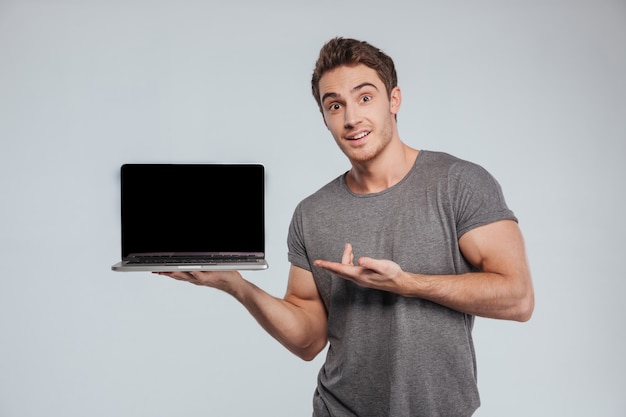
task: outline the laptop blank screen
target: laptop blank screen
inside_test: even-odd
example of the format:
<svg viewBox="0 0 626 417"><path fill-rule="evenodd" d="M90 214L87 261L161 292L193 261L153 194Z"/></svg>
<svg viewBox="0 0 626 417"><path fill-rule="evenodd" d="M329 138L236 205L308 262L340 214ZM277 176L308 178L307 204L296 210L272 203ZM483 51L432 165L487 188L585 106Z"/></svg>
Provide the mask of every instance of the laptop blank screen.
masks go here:
<svg viewBox="0 0 626 417"><path fill-rule="evenodd" d="M258 164L126 164L121 168L122 240L122 257L137 253L238 253L251 252L264 253L265 238L264 233L264 167Z"/></svg>

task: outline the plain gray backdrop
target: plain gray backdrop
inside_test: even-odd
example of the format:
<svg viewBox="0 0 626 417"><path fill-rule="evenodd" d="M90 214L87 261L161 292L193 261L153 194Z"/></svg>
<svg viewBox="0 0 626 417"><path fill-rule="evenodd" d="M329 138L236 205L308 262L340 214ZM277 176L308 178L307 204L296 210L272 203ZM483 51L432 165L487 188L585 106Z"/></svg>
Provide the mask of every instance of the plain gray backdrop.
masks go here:
<svg viewBox="0 0 626 417"><path fill-rule="evenodd" d="M119 166L128 162L261 162L267 169L267 253L271 269L244 276L277 297L284 293L288 270L286 236L293 208L302 199L350 167L324 126L309 89L310 74L321 45L335 35L365 39L394 57L404 100L399 115L400 137L413 147L447 152L483 165L498 179L525 235L536 291L536 311L530 323L476 319L475 334L482 405L476 417L525 416L626 417L625 228L626 128L626 1L489 1L297 1L91 0L0 0L0 258L0 417L16 417L307 416L324 352L311 363L299 360L268 336L238 303L225 294L145 273L114 273L109 268L120 256L119 209ZM171 190L154 198L154 204L198 204L203 195L178 195Z"/></svg>

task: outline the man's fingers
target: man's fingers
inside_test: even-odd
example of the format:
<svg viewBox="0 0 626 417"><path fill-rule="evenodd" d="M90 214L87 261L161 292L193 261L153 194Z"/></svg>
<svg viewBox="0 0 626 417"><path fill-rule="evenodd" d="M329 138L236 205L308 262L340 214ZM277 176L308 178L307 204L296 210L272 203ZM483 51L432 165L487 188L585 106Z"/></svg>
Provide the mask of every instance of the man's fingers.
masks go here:
<svg viewBox="0 0 626 417"><path fill-rule="evenodd" d="M166 276L177 280L184 281L192 282L196 280L196 277L191 274L188 272L156 272L155 274Z"/></svg>
<svg viewBox="0 0 626 417"><path fill-rule="evenodd" d="M344 250L342 257L342 264L346 264L353 265L354 263L354 257L351 244L347 243Z"/></svg>

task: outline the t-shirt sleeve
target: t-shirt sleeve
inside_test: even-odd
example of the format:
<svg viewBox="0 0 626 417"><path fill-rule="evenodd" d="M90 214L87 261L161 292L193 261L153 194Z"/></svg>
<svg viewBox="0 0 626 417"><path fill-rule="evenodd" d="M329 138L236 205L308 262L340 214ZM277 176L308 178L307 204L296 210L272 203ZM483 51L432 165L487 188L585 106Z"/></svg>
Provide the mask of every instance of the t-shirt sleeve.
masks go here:
<svg viewBox="0 0 626 417"><path fill-rule="evenodd" d="M479 165L467 162L454 164L450 171L448 187L452 204L454 208L457 232L458 237L477 227L501 220L512 220L517 222L515 215L507 206L500 185L492 175Z"/></svg>
<svg viewBox="0 0 626 417"><path fill-rule="evenodd" d="M287 241L288 249L288 259L290 263L311 272L312 268L305 246L304 239L302 215L302 202L296 208L292 217L289 228Z"/></svg>

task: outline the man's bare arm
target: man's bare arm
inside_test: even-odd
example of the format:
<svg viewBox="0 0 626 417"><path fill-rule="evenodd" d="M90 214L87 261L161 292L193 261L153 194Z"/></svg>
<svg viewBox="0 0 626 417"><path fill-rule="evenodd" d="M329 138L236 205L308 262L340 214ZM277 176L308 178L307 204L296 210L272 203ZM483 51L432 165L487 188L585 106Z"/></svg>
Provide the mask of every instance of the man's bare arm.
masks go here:
<svg viewBox="0 0 626 417"><path fill-rule="evenodd" d="M238 300L267 332L294 354L305 360L312 360L327 344L327 314L311 273L299 267L291 266L287 290L283 299L278 298L271 295L245 279L237 271L219 272L183 272L159 273L180 280L190 282L195 284L219 289L230 294Z"/></svg>
<svg viewBox="0 0 626 417"><path fill-rule="evenodd" d="M368 258L360 258L355 266L352 262L352 248L347 244L341 263L316 260L315 265L329 270L362 286L393 292L406 296L426 299L468 314L492 318L525 321L530 319L534 306L534 293L522 236L516 222L506 220L479 227L463 235L459 241L460 248L466 259L481 270L479 272L456 275L427 275L405 272L395 262Z"/></svg>

